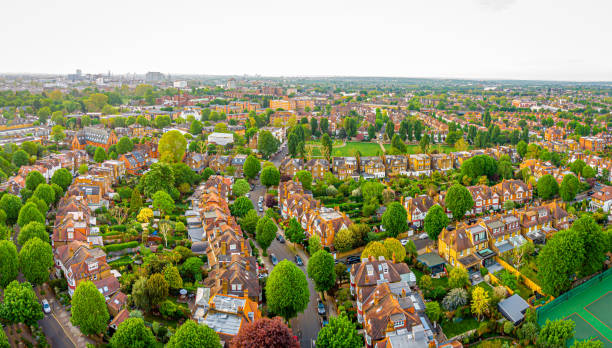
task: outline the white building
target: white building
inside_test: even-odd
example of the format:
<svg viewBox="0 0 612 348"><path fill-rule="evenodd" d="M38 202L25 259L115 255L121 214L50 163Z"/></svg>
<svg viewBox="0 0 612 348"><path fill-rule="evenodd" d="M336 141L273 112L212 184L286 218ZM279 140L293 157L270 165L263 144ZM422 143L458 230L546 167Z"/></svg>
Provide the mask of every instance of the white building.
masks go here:
<svg viewBox="0 0 612 348"><path fill-rule="evenodd" d="M233 138L233 134L229 133L223 133L213 132L215 133L211 133L208 137L208 142L223 146L233 143L234 139Z"/></svg>

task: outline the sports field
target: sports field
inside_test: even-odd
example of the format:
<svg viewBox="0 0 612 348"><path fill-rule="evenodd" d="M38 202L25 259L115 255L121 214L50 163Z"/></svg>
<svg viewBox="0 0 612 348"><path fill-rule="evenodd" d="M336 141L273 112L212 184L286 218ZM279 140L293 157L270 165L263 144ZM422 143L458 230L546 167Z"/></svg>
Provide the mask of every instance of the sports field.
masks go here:
<svg viewBox="0 0 612 348"><path fill-rule="evenodd" d="M540 325L543 325L547 319L554 320L561 318L567 320L572 320L576 323L574 339L581 340L593 338L601 340L606 348L612 348L612 270L608 270L601 277L595 278L573 290L567 293L562 295L549 304L538 310L538 320Z"/></svg>

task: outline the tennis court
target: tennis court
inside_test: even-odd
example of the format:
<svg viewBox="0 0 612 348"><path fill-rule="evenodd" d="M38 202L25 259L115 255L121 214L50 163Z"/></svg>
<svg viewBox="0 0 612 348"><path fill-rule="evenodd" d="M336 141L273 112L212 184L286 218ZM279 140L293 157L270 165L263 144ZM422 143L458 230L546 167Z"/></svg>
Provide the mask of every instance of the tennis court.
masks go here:
<svg viewBox="0 0 612 348"><path fill-rule="evenodd" d="M546 306L538 309L538 320L540 325L544 325L547 319L551 320L562 319L576 322L574 339L581 340L593 338L601 340L606 348L612 348L612 270L608 270L601 274L560 296Z"/></svg>

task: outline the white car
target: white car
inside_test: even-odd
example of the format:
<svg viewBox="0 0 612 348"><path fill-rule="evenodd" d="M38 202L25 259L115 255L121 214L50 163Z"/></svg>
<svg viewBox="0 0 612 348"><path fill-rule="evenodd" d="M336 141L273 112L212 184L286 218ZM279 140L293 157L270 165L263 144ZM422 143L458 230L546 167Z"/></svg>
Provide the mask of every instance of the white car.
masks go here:
<svg viewBox="0 0 612 348"><path fill-rule="evenodd" d="M44 313L48 314L51 313L51 309L49 303L46 299L43 299L42 302L42 306Z"/></svg>
<svg viewBox="0 0 612 348"><path fill-rule="evenodd" d="M408 239L403 239L400 241L403 246L404 246L408 243Z"/></svg>

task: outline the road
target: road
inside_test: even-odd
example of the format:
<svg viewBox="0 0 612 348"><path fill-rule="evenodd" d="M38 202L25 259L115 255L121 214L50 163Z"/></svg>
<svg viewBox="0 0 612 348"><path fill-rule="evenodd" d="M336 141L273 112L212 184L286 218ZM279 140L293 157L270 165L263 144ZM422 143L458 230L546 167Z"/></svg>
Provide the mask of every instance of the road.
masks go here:
<svg viewBox="0 0 612 348"><path fill-rule="evenodd" d="M49 314L45 314L44 318L38 321L39 325L42 329L50 346L54 348L75 348L75 346L69 339L65 333L57 320L53 315Z"/></svg>
<svg viewBox="0 0 612 348"><path fill-rule="evenodd" d="M291 324L294 334L300 337L300 343L301 347L307 348L311 347L312 340L316 340L320 327L320 317L317 311L317 300L319 295L315 290L313 281L308 278L306 269L307 259L307 255L301 250L294 251L289 247L288 243L281 243L275 239L268 249L268 254L274 253L279 262L283 260L288 260L294 263L294 257L297 252L302 258L304 262L304 266L300 267L307 277L310 294L310 301L308 307L294 319L292 319ZM258 202L258 198L265 195L266 189L260 182L257 182L250 193L250 199L261 217L264 213L259 211ZM287 154L287 149L286 144L283 144L279 153L271 157L270 161L279 167L282 160ZM267 268L271 271L271 264L268 257L263 258ZM280 229L278 233L283 234Z"/></svg>

